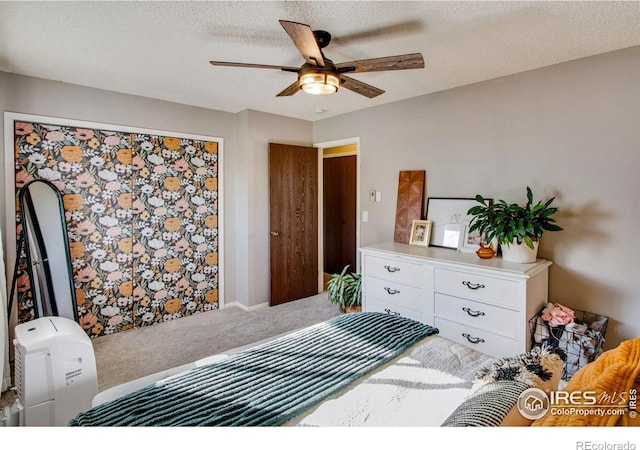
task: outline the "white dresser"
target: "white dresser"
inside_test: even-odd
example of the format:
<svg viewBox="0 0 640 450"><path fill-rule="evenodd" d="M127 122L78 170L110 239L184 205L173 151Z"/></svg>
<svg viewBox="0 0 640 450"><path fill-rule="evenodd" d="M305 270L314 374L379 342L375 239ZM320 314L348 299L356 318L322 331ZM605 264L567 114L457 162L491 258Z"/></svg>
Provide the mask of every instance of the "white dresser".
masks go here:
<svg viewBox="0 0 640 450"><path fill-rule="evenodd" d="M511 356L531 350L531 334L528 321L542 309L548 300L548 269L552 262L540 259L530 264L509 263L499 258L481 259L474 253L461 253L451 249L435 247L419 247L392 242L361 248L361 270L363 278L363 310L383 312L402 315L438 327L440 335L495 357Z"/></svg>

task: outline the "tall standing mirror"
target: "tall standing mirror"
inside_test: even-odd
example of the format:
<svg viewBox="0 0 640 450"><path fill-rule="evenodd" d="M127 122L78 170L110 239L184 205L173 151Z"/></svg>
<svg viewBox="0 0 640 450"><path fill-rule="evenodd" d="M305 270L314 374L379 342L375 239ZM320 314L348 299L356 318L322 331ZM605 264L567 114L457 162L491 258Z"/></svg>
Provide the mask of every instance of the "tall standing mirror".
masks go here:
<svg viewBox="0 0 640 450"><path fill-rule="evenodd" d="M55 185L45 180L33 180L19 190L19 204L21 221L23 228L20 247L27 255L27 271L30 278L37 316L61 316L77 321L78 317L64 210L61 194Z"/></svg>

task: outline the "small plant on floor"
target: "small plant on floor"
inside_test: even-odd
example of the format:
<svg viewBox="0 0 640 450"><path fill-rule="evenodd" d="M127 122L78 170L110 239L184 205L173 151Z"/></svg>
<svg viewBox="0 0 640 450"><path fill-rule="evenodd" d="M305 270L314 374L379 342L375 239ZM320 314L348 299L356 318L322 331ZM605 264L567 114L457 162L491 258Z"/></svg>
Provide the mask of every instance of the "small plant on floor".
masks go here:
<svg viewBox="0 0 640 450"><path fill-rule="evenodd" d="M327 284L328 290L328 295L331 303L338 305L342 312L353 312L361 310L362 292L362 282L360 274L348 272L349 264L343 268L342 273L336 274L332 274Z"/></svg>

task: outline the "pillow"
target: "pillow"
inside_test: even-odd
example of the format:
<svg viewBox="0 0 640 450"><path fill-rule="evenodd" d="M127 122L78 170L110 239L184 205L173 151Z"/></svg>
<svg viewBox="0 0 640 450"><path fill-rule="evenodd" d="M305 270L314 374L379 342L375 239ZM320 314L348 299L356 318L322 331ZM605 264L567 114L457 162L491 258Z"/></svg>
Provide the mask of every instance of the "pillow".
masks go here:
<svg viewBox="0 0 640 450"><path fill-rule="evenodd" d="M488 383L481 386L467 399L443 422L442 427L458 427L465 426L486 427L503 425L507 416L511 416L520 394L530 387L527 384L519 381L511 381L501 380ZM517 416L509 417L509 421L515 425L519 425ZM523 420L522 425L526 425L524 417L518 414Z"/></svg>
<svg viewBox="0 0 640 450"><path fill-rule="evenodd" d="M557 389L563 369L563 354L547 346L544 346L514 357L499 359L490 366L482 369L475 375L476 384L471 395L443 422L442 426L529 426L533 421L520 414L517 405L521 394L529 388L534 387L541 389L546 392Z"/></svg>
<svg viewBox="0 0 640 450"><path fill-rule="evenodd" d="M496 361L489 367L480 370L476 375L475 379L479 384L497 381L520 381L531 387L536 387L546 392L557 389L561 377L566 356L562 350L544 345L540 347L536 347L529 352L513 357L503 358Z"/></svg>

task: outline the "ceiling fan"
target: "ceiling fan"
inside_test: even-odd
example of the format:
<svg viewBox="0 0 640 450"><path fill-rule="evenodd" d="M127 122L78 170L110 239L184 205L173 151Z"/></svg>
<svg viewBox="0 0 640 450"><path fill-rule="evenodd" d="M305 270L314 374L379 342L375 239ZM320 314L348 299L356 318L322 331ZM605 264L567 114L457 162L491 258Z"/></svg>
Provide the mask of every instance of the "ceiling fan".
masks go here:
<svg viewBox="0 0 640 450"><path fill-rule="evenodd" d="M416 53L352 61L335 64L323 54L323 50L330 42L332 36L329 32L321 30L312 30L309 25L285 20L278 21L288 34L306 61L301 67L295 67L216 61L209 61L212 65L219 66L276 69L288 72L297 73L298 77L296 81L277 94L278 97L285 96L290 96L301 90L313 94L328 94L336 92L338 88L342 87L369 98L373 98L385 92L378 88L345 75L347 73L367 72L397 70L424 68L424 61L421 53Z"/></svg>

